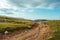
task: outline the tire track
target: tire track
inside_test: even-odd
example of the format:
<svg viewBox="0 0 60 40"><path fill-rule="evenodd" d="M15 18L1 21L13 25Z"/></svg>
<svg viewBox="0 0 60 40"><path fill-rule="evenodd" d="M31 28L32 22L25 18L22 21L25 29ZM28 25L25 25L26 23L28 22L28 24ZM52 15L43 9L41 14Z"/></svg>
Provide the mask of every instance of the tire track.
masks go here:
<svg viewBox="0 0 60 40"><path fill-rule="evenodd" d="M47 35L47 34L51 32L51 30L48 25L45 24L40 22L41 23L37 23L40 25L37 25L37 27L30 30L28 30L20 34L18 34L7 39L5 40L45 40Z"/></svg>

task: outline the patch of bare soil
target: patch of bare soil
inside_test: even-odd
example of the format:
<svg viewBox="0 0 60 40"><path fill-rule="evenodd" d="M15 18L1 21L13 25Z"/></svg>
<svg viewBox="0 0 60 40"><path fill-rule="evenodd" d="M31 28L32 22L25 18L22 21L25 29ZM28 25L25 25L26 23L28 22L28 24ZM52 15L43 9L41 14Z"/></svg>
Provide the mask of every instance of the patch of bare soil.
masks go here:
<svg viewBox="0 0 60 40"><path fill-rule="evenodd" d="M38 23L33 26L36 26L31 29L21 30L15 31L6 35L1 34L0 36L0 40L45 40L47 35L49 35L49 34L51 31L50 27L47 25L43 23Z"/></svg>

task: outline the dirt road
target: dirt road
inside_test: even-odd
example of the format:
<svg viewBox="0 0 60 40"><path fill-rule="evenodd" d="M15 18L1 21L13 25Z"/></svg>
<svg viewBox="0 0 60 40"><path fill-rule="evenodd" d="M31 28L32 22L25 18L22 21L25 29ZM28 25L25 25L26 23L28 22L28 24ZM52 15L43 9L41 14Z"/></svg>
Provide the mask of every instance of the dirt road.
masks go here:
<svg viewBox="0 0 60 40"><path fill-rule="evenodd" d="M51 30L49 26L45 24L40 22L39 24L38 22L38 25L36 27L29 30L25 30L25 31L19 34L9 37L7 37L4 39L2 40L45 40L47 35L50 35L48 34L52 31Z"/></svg>

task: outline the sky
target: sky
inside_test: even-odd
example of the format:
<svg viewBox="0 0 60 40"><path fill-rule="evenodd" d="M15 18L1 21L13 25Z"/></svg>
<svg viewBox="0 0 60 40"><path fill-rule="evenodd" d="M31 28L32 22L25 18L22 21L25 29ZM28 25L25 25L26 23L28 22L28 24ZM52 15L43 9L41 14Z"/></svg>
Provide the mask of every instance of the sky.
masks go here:
<svg viewBox="0 0 60 40"><path fill-rule="evenodd" d="M0 0L0 16L5 16L12 17L21 18L34 20L37 19L45 19L56 20L60 20L60 0Z"/></svg>

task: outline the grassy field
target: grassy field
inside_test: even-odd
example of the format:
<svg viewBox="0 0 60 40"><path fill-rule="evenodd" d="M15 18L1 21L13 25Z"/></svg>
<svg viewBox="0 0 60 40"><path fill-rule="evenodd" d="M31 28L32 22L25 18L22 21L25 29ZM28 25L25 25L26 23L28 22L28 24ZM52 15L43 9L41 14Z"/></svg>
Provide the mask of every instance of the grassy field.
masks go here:
<svg viewBox="0 0 60 40"><path fill-rule="evenodd" d="M21 19L17 18L5 17L0 16L0 32L3 32L7 30L9 31L22 29L29 28L31 28L34 23L32 20L30 20L19 18Z"/></svg>
<svg viewBox="0 0 60 40"><path fill-rule="evenodd" d="M35 22L31 20L24 19L20 18L21 19L17 18L5 17L0 16L0 33L2 33L7 30L9 31L20 30L21 29L32 28L32 24L33 26ZM48 25L49 25L52 30L53 34L52 36L54 37L51 38L47 40L60 40L60 20L50 20L48 21L42 21L44 22Z"/></svg>
<svg viewBox="0 0 60 40"><path fill-rule="evenodd" d="M55 36L48 40L60 40L60 20L52 20L45 22L51 27L54 34L52 35Z"/></svg>

